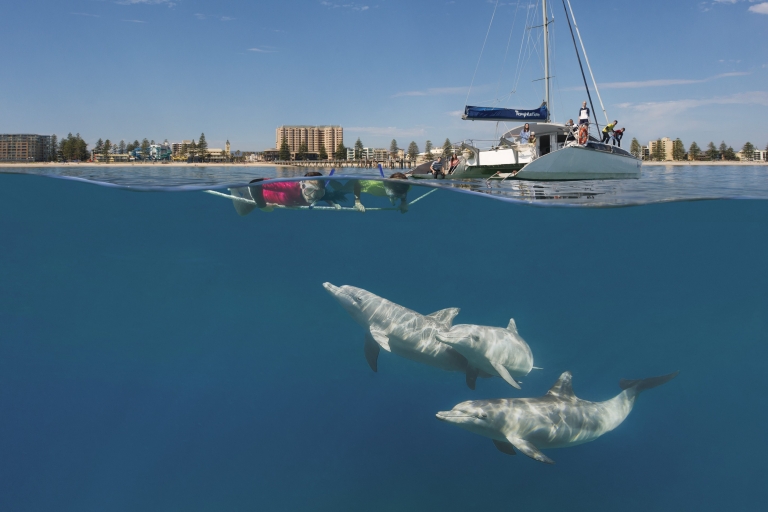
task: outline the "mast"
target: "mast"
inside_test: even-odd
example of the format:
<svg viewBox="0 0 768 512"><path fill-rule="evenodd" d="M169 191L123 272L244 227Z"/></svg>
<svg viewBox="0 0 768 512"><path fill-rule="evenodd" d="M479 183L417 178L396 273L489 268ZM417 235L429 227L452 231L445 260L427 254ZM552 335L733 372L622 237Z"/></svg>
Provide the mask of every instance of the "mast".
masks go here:
<svg viewBox="0 0 768 512"><path fill-rule="evenodd" d="M549 114L550 116L550 82L549 59L549 34L548 25L547 4L547 0L542 0L543 21L544 39L544 56L545 70L544 68L545 76L544 78L545 82L545 101L547 109L547 122L550 122Z"/></svg>

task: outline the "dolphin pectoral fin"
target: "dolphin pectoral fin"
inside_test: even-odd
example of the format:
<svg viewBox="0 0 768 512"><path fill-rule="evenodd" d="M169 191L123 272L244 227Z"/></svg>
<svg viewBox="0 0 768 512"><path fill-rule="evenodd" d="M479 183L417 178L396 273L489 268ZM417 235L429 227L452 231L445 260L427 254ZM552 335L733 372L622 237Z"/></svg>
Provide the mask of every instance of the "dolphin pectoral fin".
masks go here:
<svg viewBox="0 0 768 512"><path fill-rule="evenodd" d="M371 329L370 334L373 339L379 346L389 352L391 352L391 349L389 345L389 339L385 333L381 331L377 330Z"/></svg>
<svg viewBox="0 0 768 512"><path fill-rule="evenodd" d="M516 455L513 445L507 442L497 441L499 440L493 440L494 444L499 451L508 455Z"/></svg>
<svg viewBox="0 0 768 512"><path fill-rule="evenodd" d="M521 452L527 456L541 462L549 464L554 464L554 461L546 456L531 443L521 438L507 437L508 441Z"/></svg>
<svg viewBox="0 0 768 512"><path fill-rule="evenodd" d="M476 381L479 374L479 369L475 368L468 364L466 372L466 384L471 390L475 390L476 385Z"/></svg>
<svg viewBox="0 0 768 512"><path fill-rule="evenodd" d="M369 333L365 337L364 351L366 360L373 371L377 373L377 362L380 351L380 347L375 341Z"/></svg>
<svg viewBox="0 0 768 512"><path fill-rule="evenodd" d="M500 364L496 363L491 363L494 368L499 374L499 376L505 380L509 384L518 389L521 389L520 385L515 380L509 373L507 369Z"/></svg>
<svg viewBox="0 0 768 512"><path fill-rule="evenodd" d="M426 316L440 323L446 324L449 327L451 327L453 319L459 314L461 308L448 308L433 313Z"/></svg>

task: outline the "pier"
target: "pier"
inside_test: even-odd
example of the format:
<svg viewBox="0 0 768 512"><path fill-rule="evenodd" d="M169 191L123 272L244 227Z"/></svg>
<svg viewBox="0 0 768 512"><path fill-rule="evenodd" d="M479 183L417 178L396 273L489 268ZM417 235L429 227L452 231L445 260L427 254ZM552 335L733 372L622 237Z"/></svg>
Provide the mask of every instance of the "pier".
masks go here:
<svg viewBox="0 0 768 512"><path fill-rule="evenodd" d="M321 168L342 168L346 167L363 168L375 168L380 164L385 168L394 170L397 169L412 169L413 163L409 160L392 160L386 161L364 160L299 160L295 161L291 160L286 161L282 160L271 161L272 164L276 165L298 167Z"/></svg>

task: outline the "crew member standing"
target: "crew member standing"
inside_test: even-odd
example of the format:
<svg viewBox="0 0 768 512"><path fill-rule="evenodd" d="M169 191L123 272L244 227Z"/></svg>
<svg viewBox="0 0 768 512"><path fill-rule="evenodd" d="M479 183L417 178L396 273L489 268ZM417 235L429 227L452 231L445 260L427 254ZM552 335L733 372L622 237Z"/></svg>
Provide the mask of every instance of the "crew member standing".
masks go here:
<svg viewBox="0 0 768 512"><path fill-rule="evenodd" d="M581 108L579 112L579 123L580 125L585 124L589 124L590 110L587 106L587 102L585 101L584 101Z"/></svg>
<svg viewBox="0 0 768 512"><path fill-rule="evenodd" d="M610 139L611 135L614 131L616 125L617 125L618 121L614 120L613 122L604 127L603 132L602 130L603 137L601 142L603 143L607 143Z"/></svg>

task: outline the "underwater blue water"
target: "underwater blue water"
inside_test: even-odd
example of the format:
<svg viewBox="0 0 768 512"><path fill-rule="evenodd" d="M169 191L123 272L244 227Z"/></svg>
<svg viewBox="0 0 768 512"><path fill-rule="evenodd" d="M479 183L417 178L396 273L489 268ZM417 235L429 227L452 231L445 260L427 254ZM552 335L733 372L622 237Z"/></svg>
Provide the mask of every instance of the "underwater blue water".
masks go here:
<svg viewBox="0 0 768 512"><path fill-rule="evenodd" d="M439 189L407 212L334 213L285 210L239 217L227 200L197 191L144 193L36 176L0 175L0 511L150 511L269 510L464 511L477 509L671 511L760 510L768 498L768 445L764 369L768 354L767 200L677 202L622 208L537 208ZM425 314L448 307L462 308L455 322L505 326L513 316L538 365L518 392L498 378L480 380L474 392L465 387L463 375L440 371L382 352L376 374L363 358L363 331L321 287L324 281L358 286ZM618 379L647 377L681 370L678 379L643 394L622 426L591 443L547 452L555 466L497 452L491 441L435 419L435 414L465 400L543 395L565 369L573 372L575 393L586 400L606 400L619 392Z"/></svg>

